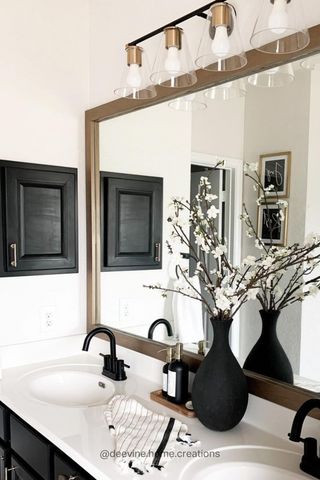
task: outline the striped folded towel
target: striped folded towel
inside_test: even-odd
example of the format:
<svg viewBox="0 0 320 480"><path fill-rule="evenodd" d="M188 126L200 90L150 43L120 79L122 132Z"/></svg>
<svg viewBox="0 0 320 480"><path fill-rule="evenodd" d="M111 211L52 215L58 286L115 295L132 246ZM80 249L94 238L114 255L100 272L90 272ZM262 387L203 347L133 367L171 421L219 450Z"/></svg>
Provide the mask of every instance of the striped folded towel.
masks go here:
<svg viewBox="0 0 320 480"><path fill-rule="evenodd" d="M182 444L186 446L200 445L199 441L192 441L186 425L175 419L170 417L155 413L147 409L133 398L122 395L116 395L107 406L105 414L111 435L115 435L116 439L116 446L115 461L120 467L123 474L127 473L130 469L140 475L151 471L153 467L161 470L164 466L174 455L174 449L177 444Z"/></svg>

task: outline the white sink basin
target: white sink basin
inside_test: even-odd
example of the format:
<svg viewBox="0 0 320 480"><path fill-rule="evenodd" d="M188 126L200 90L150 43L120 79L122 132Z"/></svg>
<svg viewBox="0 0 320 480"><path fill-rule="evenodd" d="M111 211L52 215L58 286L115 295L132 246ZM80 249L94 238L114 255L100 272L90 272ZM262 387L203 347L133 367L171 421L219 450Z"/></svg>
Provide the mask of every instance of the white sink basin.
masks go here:
<svg viewBox="0 0 320 480"><path fill-rule="evenodd" d="M15 385L15 391L30 400L56 406L73 407L84 407L105 404L116 394L132 394L135 389L134 384L130 379L120 382L114 382L101 374L102 366L90 365L58 365L33 371L19 378Z"/></svg>
<svg viewBox="0 0 320 480"><path fill-rule="evenodd" d="M301 460L301 454L294 453L289 451L257 446L241 446L237 447L229 447L217 449L220 453L220 457L213 457L199 458L188 464L180 473L179 480L190 478L193 480L229 480L235 479L240 480L295 480L310 478L299 469L299 465Z"/></svg>

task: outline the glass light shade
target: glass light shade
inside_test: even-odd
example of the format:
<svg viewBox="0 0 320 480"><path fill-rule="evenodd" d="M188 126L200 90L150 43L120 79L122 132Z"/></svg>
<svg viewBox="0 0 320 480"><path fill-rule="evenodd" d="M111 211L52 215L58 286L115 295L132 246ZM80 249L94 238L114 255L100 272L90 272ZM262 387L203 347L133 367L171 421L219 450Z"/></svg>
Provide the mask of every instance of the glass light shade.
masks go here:
<svg viewBox="0 0 320 480"><path fill-rule="evenodd" d="M226 2L220 2L213 5L210 9L206 20L195 63L200 68L210 71L229 71L236 70L245 66L247 61L238 28L234 8Z"/></svg>
<svg viewBox="0 0 320 480"><path fill-rule="evenodd" d="M314 55L314 56L306 58L300 64L302 68L312 70L320 70L320 55Z"/></svg>
<svg viewBox="0 0 320 480"><path fill-rule="evenodd" d="M162 33L157 53L150 78L154 84L166 87L181 88L190 86L196 83L197 79L193 63L184 31L178 27L167 27Z"/></svg>
<svg viewBox="0 0 320 480"><path fill-rule="evenodd" d="M120 84L113 92L118 96L138 100L150 99L156 96L157 94L155 87L150 81L150 69L145 51L141 47L135 46L126 46L126 54L125 63L122 74Z"/></svg>
<svg viewBox="0 0 320 480"><path fill-rule="evenodd" d="M309 44L310 38L305 19L302 2L301 0L263 0L261 10L255 24L250 41L251 45L256 49L266 53L277 54L282 54L295 52L303 49Z"/></svg>
<svg viewBox="0 0 320 480"><path fill-rule="evenodd" d="M246 95L246 87L243 79L238 79L240 80L235 80L209 89L204 93L205 97L214 100L231 100L240 98Z"/></svg>
<svg viewBox="0 0 320 480"><path fill-rule="evenodd" d="M281 87L289 85L295 79L293 69L291 64L287 64L275 68L263 71L248 77L248 82L253 86L270 88L277 87Z"/></svg>
<svg viewBox="0 0 320 480"><path fill-rule="evenodd" d="M180 97L169 102L168 105L172 109L184 111L198 111L203 110L207 107L205 99L202 92L197 92L197 93L186 95L188 96Z"/></svg>

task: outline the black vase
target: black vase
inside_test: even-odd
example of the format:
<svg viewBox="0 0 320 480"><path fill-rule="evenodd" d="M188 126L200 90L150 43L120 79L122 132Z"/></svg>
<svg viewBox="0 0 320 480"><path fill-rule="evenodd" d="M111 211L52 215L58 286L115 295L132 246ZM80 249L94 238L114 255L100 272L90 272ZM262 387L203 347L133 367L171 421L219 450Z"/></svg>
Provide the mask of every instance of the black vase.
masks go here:
<svg viewBox="0 0 320 480"><path fill-rule="evenodd" d="M242 370L229 345L229 331L233 319L222 321L214 318L210 318L214 332L213 343L208 353L204 358L195 376L192 388L192 400L195 413L202 424L209 429L220 432L229 430L233 428L240 422L244 415L247 407L248 399L248 390L246 378Z"/></svg>
<svg viewBox="0 0 320 480"><path fill-rule="evenodd" d="M293 384L293 372L291 364L277 336L277 322L281 311L267 311L261 310L259 311L262 321L262 332L257 342L252 349L244 363L243 368L287 383Z"/></svg>

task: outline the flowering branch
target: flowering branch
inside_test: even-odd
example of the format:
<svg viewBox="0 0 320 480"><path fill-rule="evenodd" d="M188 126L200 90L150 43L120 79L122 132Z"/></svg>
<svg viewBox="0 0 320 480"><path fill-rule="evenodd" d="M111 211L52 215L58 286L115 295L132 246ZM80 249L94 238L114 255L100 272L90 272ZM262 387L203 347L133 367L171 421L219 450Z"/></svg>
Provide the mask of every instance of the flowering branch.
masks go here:
<svg viewBox="0 0 320 480"><path fill-rule="evenodd" d="M305 276L312 274L320 262L320 237L315 233L310 234L306 237L303 247L296 244L288 247L280 248L272 244L274 228L270 219L266 224L269 226L270 244L266 245L259 237L257 232L249 216L245 205L243 205L243 213L240 217L245 223L248 228L247 233L248 236L255 239L255 246L264 251L259 262L267 270L268 276L261 281L259 286L260 290L256 297L264 310L280 310L298 301L303 301L307 296L311 295L315 296L319 292L320 286L320 275L305 281ZM274 189L273 184L265 188L257 172L258 166L258 163L245 164L245 175L254 181L254 190L263 192L257 200L257 205L265 204L267 212L266 215L270 217L267 200L270 193ZM278 212L278 218L280 222L284 222L284 216L281 208L287 206L287 202L277 198Z"/></svg>

